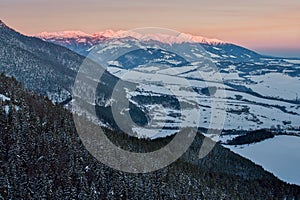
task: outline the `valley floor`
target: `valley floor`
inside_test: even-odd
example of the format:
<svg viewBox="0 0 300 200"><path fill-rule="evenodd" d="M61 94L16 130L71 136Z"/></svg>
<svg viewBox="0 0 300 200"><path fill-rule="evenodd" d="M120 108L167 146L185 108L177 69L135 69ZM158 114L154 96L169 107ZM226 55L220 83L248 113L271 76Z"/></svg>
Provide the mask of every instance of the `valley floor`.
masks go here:
<svg viewBox="0 0 300 200"><path fill-rule="evenodd" d="M249 159L255 163L262 166L266 170L272 173L280 179L289 183L300 185L300 148L300 137L292 136L281 135L273 138L262 141L257 143L246 145L239 145L235 146L223 145L228 148L234 152L244 157Z"/></svg>

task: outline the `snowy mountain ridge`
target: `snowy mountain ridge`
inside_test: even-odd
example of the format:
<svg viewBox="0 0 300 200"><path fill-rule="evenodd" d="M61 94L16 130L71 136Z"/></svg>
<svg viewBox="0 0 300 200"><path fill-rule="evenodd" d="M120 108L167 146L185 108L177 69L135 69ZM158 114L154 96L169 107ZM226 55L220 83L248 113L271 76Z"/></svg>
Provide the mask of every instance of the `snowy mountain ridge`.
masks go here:
<svg viewBox="0 0 300 200"><path fill-rule="evenodd" d="M42 32L31 36L40 38L46 40L50 40L55 38L66 39L74 39L79 40L83 38L87 38L95 40L103 39L108 38L122 38L131 37L136 39L145 41L150 40L155 40L160 42L169 44L189 42L192 43L197 43L214 45L227 43L218 39L212 39L201 36L194 35L187 33L183 33L176 35L171 36L167 34L162 33L156 34L152 33L148 34L142 34L138 32L134 31L128 31L120 30L116 31L108 29L104 31L91 34L86 33L82 31L70 31L48 32Z"/></svg>

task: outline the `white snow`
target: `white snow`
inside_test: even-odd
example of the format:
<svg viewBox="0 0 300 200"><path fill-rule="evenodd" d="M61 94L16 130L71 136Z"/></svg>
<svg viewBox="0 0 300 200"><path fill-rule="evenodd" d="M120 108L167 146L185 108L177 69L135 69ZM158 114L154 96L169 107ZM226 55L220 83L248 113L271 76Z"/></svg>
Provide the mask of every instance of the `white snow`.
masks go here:
<svg viewBox="0 0 300 200"><path fill-rule="evenodd" d="M61 31L59 32L43 32L39 34L33 35L34 36L45 39L56 38L69 38L86 37L91 37L92 35L85 33L81 31Z"/></svg>
<svg viewBox="0 0 300 200"><path fill-rule="evenodd" d="M218 55L207 51L207 52L211 58L220 58L220 56Z"/></svg>
<svg viewBox="0 0 300 200"><path fill-rule="evenodd" d="M222 50L220 48L214 47L212 48L216 50Z"/></svg>
<svg viewBox="0 0 300 200"><path fill-rule="evenodd" d="M212 103L211 99L204 95L195 93L190 87L197 87L202 88L207 87L208 82L197 80L187 80L188 77L203 78L209 80L215 75L214 71L203 71L203 66L201 69L196 66L198 65L187 66L174 69L173 68L159 69L152 67L142 67L135 70L126 70L109 67L108 70L123 79L139 83L138 88L143 92L131 92L130 96L141 95L145 96L163 94L176 95L182 101L191 103L196 98L201 107L200 126L207 128L211 125L214 126L214 120L211 120L211 115L212 109L207 107ZM277 100L271 100L254 96L246 93L234 91L226 91L226 96L231 99L218 99L218 102L226 104L227 110L239 111L245 108L249 108L249 112L237 113L228 112L223 129L228 130L233 129L240 130L245 130L277 127L279 126L285 129L289 128L293 129L300 126L300 109L292 103L288 103ZM284 92L290 91L290 95L294 92L294 97L297 93L289 86L294 85L294 81L298 81L298 79L281 74L272 73L259 76L251 76L250 78L256 81L263 81L256 85L263 95L272 96L268 87L274 87L273 91L280 93L274 82L283 76L287 80L292 79L289 84L282 85L278 84ZM246 79L240 77L238 73L221 73L222 78L226 81L230 81L239 84L245 84ZM213 83L213 85L219 88L231 88L221 83ZM297 115L285 112L275 107L279 105L287 110L297 114ZM256 84L250 83L245 86L252 87L253 90L259 93L255 88ZM250 101L236 100L236 95L241 95L243 99ZM283 121L290 121L292 124L284 124ZM153 119L159 119L159 116L155 115ZM169 123L165 125L172 127L174 125ZM236 69L233 64L230 69ZM164 126L160 122L158 126ZM294 89L299 90L295 85ZM266 77L271 77L269 81ZM258 87L261 83L262 88ZM150 70L156 70L155 73ZM173 118L172 121L178 121Z"/></svg>
<svg viewBox="0 0 300 200"><path fill-rule="evenodd" d="M108 62L109 65L113 65L118 67L122 67L122 65L117 61L108 61Z"/></svg>
<svg viewBox="0 0 300 200"><path fill-rule="evenodd" d="M284 59L284 61L294 64L300 64L300 60L286 59Z"/></svg>
<svg viewBox="0 0 300 200"><path fill-rule="evenodd" d="M286 182L300 185L300 137L292 136L277 136L274 138L268 139L258 143L247 145L233 146L223 145L228 148L234 152L244 157L249 159L255 163L261 165L263 168L272 173L280 179L286 181Z"/></svg>
<svg viewBox="0 0 300 200"><path fill-rule="evenodd" d="M5 105L4 108L6 114L9 114L10 109L8 105Z"/></svg>
<svg viewBox="0 0 300 200"><path fill-rule="evenodd" d="M12 100L8 97L2 94L0 94L0 99L2 99L2 101L9 101Z"/></svg>
<svg viewBox="0 0 300 200"><path fill-rule="evenodd" d="M38 37L43 39L60 38L72 38L87 37L95 39L96 38L123 38L130 37L138 39L143 41L154 40L169 44L188 42L193 43L202 43L215 45L216 44L223 44L227 42L217 39L211 39L200 36L197 36L186 33L181 33L179 34L175 32L170 31L169 33L149 33L139 32L138 30L128 31L120 30L116 31L110 30L106 30L104 31L92 34L88 34L81 31L72 31L50 32L43 32L32 36Z"/></svg>
<svg viewBox="0 0 300 200"><path fill-rule="evenodd" d="M276 97L284 99L295 100L300 94L300 81L299 77L295 78L296 77L291 77L287 75L279 73L268 73L268 74L256 76L248 76L254 81L258 83L256 84L246 85L254 91L266 96Z"/></svg>

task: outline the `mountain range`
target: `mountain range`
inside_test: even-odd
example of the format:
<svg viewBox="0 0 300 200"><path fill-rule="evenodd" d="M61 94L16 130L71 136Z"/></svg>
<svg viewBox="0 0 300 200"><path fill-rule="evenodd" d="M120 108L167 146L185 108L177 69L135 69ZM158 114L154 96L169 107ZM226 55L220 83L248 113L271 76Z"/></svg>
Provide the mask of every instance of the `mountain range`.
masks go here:
<svg viewBox="0 0 300 200"><path fill-rule="evenodd" d="M288 136L300 134L300 103L299 96L300 59L293 59L265 56L240 46L213 39L208 39L198 36L185 35L179 37L149 34L145 37L124 31L107 31L95 34L88 34L81 32L68 31L57 33L45 33L34 36L26 36L15 31L0 20L0 70L7 76L13 77L28 89L34 91L55 103L60 104L74 113L84 116L111 131L120 130L112 112L112 108L117 108L116 112L123 124L127 125L127 118L131 117L135 124L125 131L134 133L136 137L160 141L177 133L181 127L193 126L195 120L200 133L224 145L231 144L238 145L251 143L283 134ZM78 94L88 94L90 88L83 85L90 82L97 83L95 99L86 99ZM101 73L101 77L96 77L90 72L80 71L84 64ZM74 92L74 85L78 75L83 72L83 78L79 80L83 86ZM218 127L218 116L225 111L224 126ZM211 128L222 129L222 135L205 133ZM201 112L199 116L192 116L192 107ZM84 103L85 110L75 106L74 102ZM218 91L225 92L225 96L217 97ZM6 94L0 94L1 99L11 98ZM213 107L214 102L227 106ZM124 103L124 99L129 102L128 108ZM214 79L216 74L220 75L220 79ZM96 112L96 118L91 113ZM145 128L141 132L140 126ZM116 89L116 85L122 86Z"/></svg>
<svg viewBox="0 0 300 200"><path fill-rule="evenodd" d="M211 112L210 98L205 93L206 78L217 71L221 77L214 86L225 91L227 96L222 99L226 104L226 119L224 130L244 130L271 129L299 134L299 119L300 115L298 95L300 91L298 87L300 74L300 60L265 56L240 46L219 40L206 38L182 33L178 35L157 34L149 33L143 34L133 31L109 31L92 34L70 31L54 33L44 33L35 35L46 41L61 45L93 60L105 68L112 74L120 78L138 84L139 89L145 91L144 93L135 92L132 98L144 108L148 106L148 110L160 103L149 100L149 96L159 93L163 96L169 94L167 90L171 85L178 93L184 87L182 83L189 82L189 86L198 94L197 98L205 100L199 103L203 116L200 126L208 129L209 116ZM177 117L170 117L165 126L174 128L179 123ZM206 58L214 69L208 69L203 66ZM166 115L171 116L177 110L172 108L166 111ZM186 93L179 97L183 101L189 101L184 97L193 93ZM159 137L166 134L162 133L152 137ZM163 126L158 122L157 128ZM160 120L158 116L156 121Z"/></svg>

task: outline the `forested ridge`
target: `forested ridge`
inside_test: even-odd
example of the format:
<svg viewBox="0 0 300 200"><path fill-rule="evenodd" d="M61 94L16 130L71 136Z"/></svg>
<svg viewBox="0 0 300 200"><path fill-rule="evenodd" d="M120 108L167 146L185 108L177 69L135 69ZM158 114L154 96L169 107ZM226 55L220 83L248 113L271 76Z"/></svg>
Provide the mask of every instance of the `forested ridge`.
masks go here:
<svg viewBox="0 0 300 200"><path fill-rule="evenodd" d="M55 105L49 100L23 88L24 87L13 78L9 78L1 73L0 80L0 93L9 99L0 98L0 199L285 199L300 199L300 187L284 183L252 162L237 155L217 144L213 150L203 159L197 159L198 152L204 137L199 133L189 150L178 160L169 166L155 172L142 174L133 174L117 171L102 164L93 157L84 147L76 131L71 112L59 105ZM169 142L172 138L159 139L152 141L134 138L120 132L104 129L107 135L114 143L125 149L135 151L151 151ZM95 126L91 122L90 127Z"/></svg>

